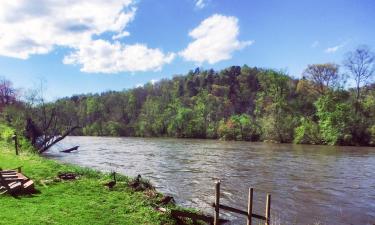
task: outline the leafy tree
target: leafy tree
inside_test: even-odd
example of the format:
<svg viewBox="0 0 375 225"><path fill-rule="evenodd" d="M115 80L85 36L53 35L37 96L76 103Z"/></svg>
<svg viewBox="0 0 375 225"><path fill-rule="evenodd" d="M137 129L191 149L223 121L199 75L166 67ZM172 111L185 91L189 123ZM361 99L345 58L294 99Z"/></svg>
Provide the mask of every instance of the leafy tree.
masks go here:
<svg viewBox="0 0 375 225"><path fill-rule="evenodd" d="M338 144L349 144L352 140L352 136L350 130L350 124L352 123L351 112L351 107L348 103L343 101L338 94L330 93L330 94L320 97L315 104L317 109L317 116L319 119L319 129L321 133L322 138L325 144L333 145Z"/></svg>
<svg viewBox="0 0 375 225"><path fill-rule="evenodd" d="M304 118L301 118L301 121L299 126L295 128L295 132L294 143L299 144L322 144L323 142L320 132L319 125L311 119L302 117Z"/></svg>

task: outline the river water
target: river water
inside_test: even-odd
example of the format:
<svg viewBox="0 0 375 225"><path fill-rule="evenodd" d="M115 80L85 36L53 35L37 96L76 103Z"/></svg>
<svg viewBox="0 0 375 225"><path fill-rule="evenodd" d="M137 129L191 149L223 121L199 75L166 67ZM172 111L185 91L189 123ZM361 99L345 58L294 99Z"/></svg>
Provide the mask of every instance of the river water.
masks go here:
<svg viewBox="0 0 375 225"><path fill-rule="evenodd" d="M139 174L148 179L163 193L173 196L179 205L198 208L213 215L213 209L209 206L214 200L214 192L215 182L220 179L222 192L221 203L246 210L248 187L255 187L254 198L255 196L254 209L257 214L265 215L266 192L272 194L271 215L274 224L325 224L330 225L347 224L370 225L375 224L375 148L359 147L343 147L237 142L228 142L213 140L152 138L115 138L93 137L67 137L61 145L48 152L48 156L61 161L106 171L114 170L120 173L132 176ZM223 212L222 216L230 219L232 224L245 224L245 218ZM68 154L58 152L63 148L71 147L76 145L80 145L79 151Z"/></svg>

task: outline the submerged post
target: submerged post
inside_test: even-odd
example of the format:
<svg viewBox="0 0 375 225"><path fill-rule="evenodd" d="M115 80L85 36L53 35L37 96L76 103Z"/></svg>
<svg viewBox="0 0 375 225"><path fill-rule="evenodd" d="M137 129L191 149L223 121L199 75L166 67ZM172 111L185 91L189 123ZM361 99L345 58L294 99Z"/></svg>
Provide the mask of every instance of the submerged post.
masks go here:
<svg viewBox="0 0 375 225"><path fill-rule="evenodd" d="M247 221L247 225L252 225L252 218L253 202L253 188L249 188L248 203L248 212Z"/></svg>
<svg viewBox="0 0 375 225"><path fill-rule="evenodd" d="M266 209L266 214L265 216L266 220L265 225L270 225L270 215L271 199L271 195L269 194L267 194L267 198Z"/></svg>
<svg viewBox="0 0 375 225"><path fill-rule="evenodd" d="M214 225L219 225L219 213L220 197L220 180L216 183L215 192L216 190L215 199L215 210L214 221Z"/></svg>
<svg viewBox="0 0 375 225"><path fill-rule="evenodd" d="M14 135L12 137L15 143L15 149L16 155L19 155L18 148L18 140L17 135L15 132Z"/></svg>

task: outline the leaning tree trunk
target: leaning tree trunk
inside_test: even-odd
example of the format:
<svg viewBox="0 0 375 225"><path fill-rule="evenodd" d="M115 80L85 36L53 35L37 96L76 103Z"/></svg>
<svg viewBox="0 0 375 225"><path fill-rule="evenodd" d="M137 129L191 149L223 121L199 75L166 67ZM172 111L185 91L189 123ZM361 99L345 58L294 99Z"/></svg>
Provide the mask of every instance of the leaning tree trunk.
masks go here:
<svg viewBox="0 0 375 225"><path fill-rule="evenodd" d="M71 134L76 129L81 128L78 126L74 126L69 128L61 134L58 133L56 129L53 129L53 132L49 131L51 126L52 122L48 122L48 126L42 131L41 130L32 120L33 119L29 118L27 119L26 132L26 137L30 140L32 144L37 150L40 154L45 152L51 148L52 146L61 141L67 136Z"/></svg>
<svg viewBox="0 0 375 225"><path fill-rule="evenodd" d="M55 139L56 138L53 138L41 147L38 150L39 153L42 153L46 151L52 147L52 146L61 141L67 136L71 134L74 130L79 128L78 126L74 126L63 133L62 135Z"/></svg>

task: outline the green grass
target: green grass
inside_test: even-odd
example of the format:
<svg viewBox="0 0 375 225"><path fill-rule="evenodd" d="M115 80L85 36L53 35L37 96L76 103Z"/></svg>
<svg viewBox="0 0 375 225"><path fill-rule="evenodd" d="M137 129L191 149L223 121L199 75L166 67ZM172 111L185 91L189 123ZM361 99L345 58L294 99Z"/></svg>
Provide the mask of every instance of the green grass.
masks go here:
<svg viewBox="0 0 375 225"><path fill-rule="evenodd" d="M110 175L91 170L64 164L53 161L28 152L22 152L20 156L15 156L13 146L4 141L0 141L0 167L4 169L9 169L22 166L22 172L34 181L36 188L40 193L30 196L21 196L17 198L6 195L0 196L0 224L73 224L176 224L167 214L159 213L152 208L154 204L161 195L159 194L155 197L147 197L144 193L132 191L128 186L128 178L123 176L119 177L119 181L115 188L111 191L102 184L111 180ZM75 172L80 174L80 179L73 181L54 181L57 173L62 172Z"/></svg>

